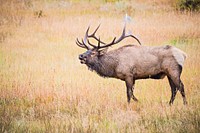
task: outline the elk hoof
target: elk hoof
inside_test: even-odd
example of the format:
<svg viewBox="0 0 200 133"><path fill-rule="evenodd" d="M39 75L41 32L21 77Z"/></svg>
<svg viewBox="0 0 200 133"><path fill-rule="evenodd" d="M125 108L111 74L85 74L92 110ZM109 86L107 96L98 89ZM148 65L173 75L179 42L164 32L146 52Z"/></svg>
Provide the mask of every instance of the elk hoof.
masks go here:
<svg viewBox="0 0 200 133"><path fill-rule="evenodd" d="M132 99L137 102L138 102L138 99L134 96L133 95Z"/></svg>

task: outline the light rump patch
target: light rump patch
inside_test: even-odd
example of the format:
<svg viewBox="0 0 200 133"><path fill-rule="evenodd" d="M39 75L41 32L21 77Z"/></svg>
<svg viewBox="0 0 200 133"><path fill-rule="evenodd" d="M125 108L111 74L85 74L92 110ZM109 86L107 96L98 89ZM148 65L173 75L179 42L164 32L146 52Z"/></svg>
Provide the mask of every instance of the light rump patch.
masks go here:
<svg viewBox="0 0 200 133"><path fill-rule="evenodd" d="M179 49L178 49L174 47L173 47L172 51L173 55L177 62L182 68L184 63L184 62L187 56L186 53L185 53ZM181 53L181 54L180 55L180 53Z"/></svg>

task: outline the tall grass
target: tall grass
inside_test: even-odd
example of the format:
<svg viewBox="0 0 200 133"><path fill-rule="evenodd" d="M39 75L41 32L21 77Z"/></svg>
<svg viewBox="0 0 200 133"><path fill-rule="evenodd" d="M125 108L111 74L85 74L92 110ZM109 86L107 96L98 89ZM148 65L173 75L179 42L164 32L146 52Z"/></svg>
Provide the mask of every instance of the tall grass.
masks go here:
<svg viewBox="0 0 200 133"><path fill-rule="evenodd" d="M200 22L198 13L190 14L177 12L171 8L169 2L165 1L147 6L149 1L145 2L142 0L138 2L123 2L127 5L133 4L132 22L127 26L134 34L139 37L143 45L158 45L171 44L185 51L188 55L183 71L182 78L185 85L186 94L189 104L184 107L180 93L178 93L173 106L168 105L171 94L169 85L167 79L157 81L155 80L142 80L136 82L135 90L135 94L139 100L138 104L132 101L130 105L127 105L125 84L121 81L113 79L105 79L92 72L88 71L87 67L80 64L77 55L85 51L76 46L75 41L76 37L83 37L87 27L90 23L92 30L101 22L101 27L98 33L107 43L114 37L121 35L124 13L128 11L126 7L118 10L118 5L114 3L89 2L85 2L51 1L31 1L19 3L15 1L8 1L1 5L1 35L8 34L0 43L0 132L200 132L200 95L198 82L200 78L200 55L199 50ZM130 39L128 39L114 48L131 43L138 44ZM42 18L36 15L42 9ZM11 18L19 19L21 21L15 21Z"/></svg>

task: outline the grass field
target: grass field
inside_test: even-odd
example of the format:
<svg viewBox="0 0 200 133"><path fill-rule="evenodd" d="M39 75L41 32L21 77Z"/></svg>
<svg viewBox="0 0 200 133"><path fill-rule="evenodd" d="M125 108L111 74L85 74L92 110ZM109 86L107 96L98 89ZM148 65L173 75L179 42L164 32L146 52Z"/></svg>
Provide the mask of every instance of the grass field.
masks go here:
<svg viewBox="0 0 200 133"><path fill-rule="evenodd" d="M200 87L199 83L200 77L200 13L180 12L175 9L173 0L142 0L109 2L101 1L58 1L54 0L38 1L29 0L20 2L16 0L10 0L6 1L0 0L0 110L0 132L36 132L58 133L65 132L127 132L134 133L145 132L174 133L179 132L200 133ZM186 52L188 56L186 60L181 78L185 86L186 96L189 104L185 107L179 92L172 107L168 105L171 95L170 87L166 78L163 80L141 80L136 82L135 91L135 95L139 100L138 104L132 100L130 106L127 103L125 83L119 80L102 78L93 72L89 71L86 66L80 64L77 56L86 51L78 47L75 43L76 37L80 38L84 37L85 31L90 24L92 31L101 23L98 35L108 43L115 36L120 37L123 26L123 17L127 13L132 17L132 21L126 26L139 38L143 45L163 45L168 44L173 45ZM112 49L131 43L138 45L135 40L127 39Z"/></svg>

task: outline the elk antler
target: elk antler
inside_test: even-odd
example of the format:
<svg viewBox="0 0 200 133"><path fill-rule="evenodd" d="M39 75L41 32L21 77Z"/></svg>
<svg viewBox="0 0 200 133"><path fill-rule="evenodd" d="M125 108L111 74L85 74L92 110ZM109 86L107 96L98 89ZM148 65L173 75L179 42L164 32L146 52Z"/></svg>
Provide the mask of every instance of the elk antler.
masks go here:
<svg viewBox="0 0 200 133"><path fill-rule="evenodd" d="M126 25L125 23L122 34L120 37L119 39L118 37L117 41L115 36L111 43L107 44L103 46L98 46L98 49L105 48L113 45L118 43L124 39L128 37L131 37L137 40L137 41L141 46L141 44L138 38L137 38L131 34L126 35ZM100 40L99 39L99 41L100 41Z"/></svg>
<svg viewBox="0 0 200 133"><path fill-rule="evenodd" d="M88 44L93 47L96 48L98 47L92 44L88 41L89 39L87 38L92 38L96 40L102 44L107 44L101 41L100 42L100 38L99 40L95 35L100 26L100 23L93 33L89 35L88 33L90 28L90 25L88 28L86 32L84 40L89 42L88 43Z"/></svg>
<svg viewBox="0 0 200 133"><path fill-rule="evenodd" d="M88 39L88 38L92 38L103 44L106 44L103 42L99 40L101 39L98 39L95 35L100 26L100 23L99 25L92 34L89 35L88 33L90 28L90 26L88 27L85 34L84 39L82 39L82 44L78 39L78 37L76 43L79 47L80 47L88 49L91 49L85 44L87 44L87 40L88 42L88 44L93 47L96 48L98 47L94 45L89 42Z"/></svg>
<svg viewBox="0 0 200 133"><path fill-rule="evenodd" d="M141 46L141 44L138 38L137 38L131 34L126 35L126 23L124 26L123 31L121 36L116 41L116 37L115 36L111 43L108 43L108 44L100 40L100 38L98 39L95 35L100 26L100 23L99 25L92 34L89 35L88 33L90 28L90 25L86 31L86 33L84 39L82 39L82 44L77 38L76 44L80 47L88 49L90 49L89 46L86 45L87 41L88 43L88 44L94 48L95 48L99 49L108 47L118 43L124 39L128 37L131 37L137 40L137 41ZM90 43L89 38L92 38L98 41L98 46L94 45L95 44ZM100 46L100 44L104 44L104 46Z"/></svg>
<svg viewBox="0 0 200 133"><path fill-rule="evenodd" d="M79 47L86 48L88 51L90 49L85 43L83 39L82 40L82 44L78 39L78 37L76 43Z"/></svg>

